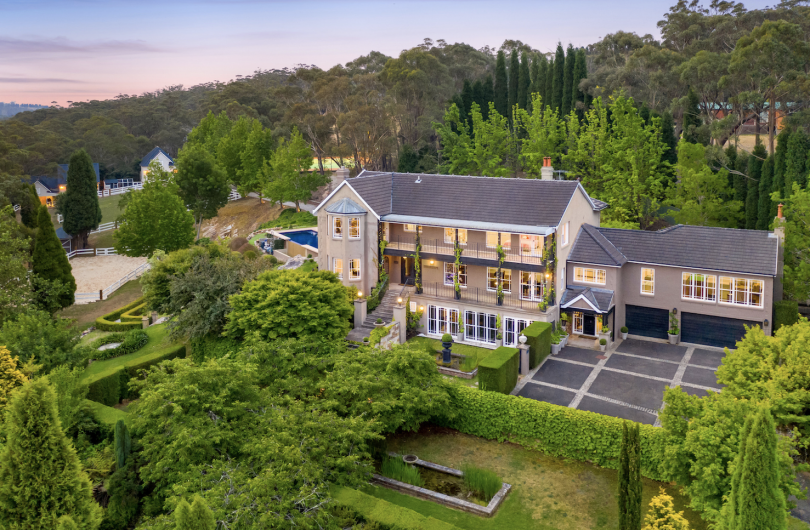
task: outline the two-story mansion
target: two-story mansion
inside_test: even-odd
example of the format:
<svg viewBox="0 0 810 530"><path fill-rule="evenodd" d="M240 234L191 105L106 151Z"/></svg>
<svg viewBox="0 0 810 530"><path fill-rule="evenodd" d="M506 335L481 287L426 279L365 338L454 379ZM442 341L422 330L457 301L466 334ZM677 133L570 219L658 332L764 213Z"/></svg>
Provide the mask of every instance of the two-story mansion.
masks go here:
<svg viewBox="0 0 810 530"><path fill-rule="evenodd" d="M550 163L542 180L371 172L341 182L314 211L318 219L318 268L335 272L346 285L354 285L366 296L378 281L379 262L390 277L390 290L401 292L413 311L423 311L421 330L428 335L457 334L459 320L463 323L464 341L494 345L500 332L505 345L515 345L520 331L533 321L559 322L561 311L569 315L573 333L595 337L603 323L613 330L627 324L632 334L666 338L671 309L683 308L680 316L699 315L683 322L702 331L688 336L697 343L731 345L729 338L740 338L743 323L759 323L769 334L777 263L777 237L766 232L676 226L661 232L600 229L600 212L609 205L590 197L578 181L552 180Z"/></svg>

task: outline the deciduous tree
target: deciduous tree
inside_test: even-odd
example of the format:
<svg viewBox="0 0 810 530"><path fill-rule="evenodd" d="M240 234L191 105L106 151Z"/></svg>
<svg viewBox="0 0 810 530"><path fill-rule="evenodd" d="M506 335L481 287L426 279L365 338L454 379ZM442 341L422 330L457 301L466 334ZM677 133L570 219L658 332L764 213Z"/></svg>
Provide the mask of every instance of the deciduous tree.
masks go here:
<svg viewBox="0 0 810 530"><path fill-rule="evenodd" d="M74 347L78 344L79 333L75 328L71 328L71 321L67 319L53 318L46 312L34 309L30 309L17 315L14 321L6 321L0 329L0 345L5 345L13 355L18 357L22 363L35 362L42 365L44 372L48 372L59 365L75 366L84 360Z"/></svg>
<svg viewBox="0 0 810 530"><path fill-rule="evenodd" d="M21 233L12 208L10 205L0 208L0 323L7 321L11 316L25 310L30 302L31 298L31 291L27 276L27 264L30 241L25 235Z"/></svg>
<svg viewBox="0 0 810 530"><path fill-rule="evenodd" d="M312 152L297 129L294 129L289 140L282 139L278 147L263 169L265 184L263 188L263 194L269 198L281 202L291 201L295 203L297 211L301 211L300 202L309 200L316 189L329 181L327 177L315 171L309 171L312 164Z"/></svg>
<svg viewBox="0 0 810 530"><path fill-rule="evenodd" d="M185 204L191 211L198 226L197 233L198 239L203 220L215 217L219 209L226 204L231 190L227 183L227 174L220 168L211 154L198 147L192 146L187 146L181 152L177 162L177 169L174 180L179 188L179 195Z"/></svg>
<svg viewBox="0 0 810 530"><path fill-rule="evenodd" d="M810 295L810 190L802 189L794 182L791 195L785 199L780 199L774 192L773 200L784 203L785 242L784 249L784 274L783 281L785 297L792 300L806 300Z"/></svg>
<svg viewBox="0 0 810 530"><path fill-rule="evenodd" d="M78 237L83 249L87 247L89 231L98 228L102 215L98 199L97 180L92 160L85 150L81 149L71 155L67 175L66 190L59 201L59 209L64 218L63 227L68 234Z"/></svg>

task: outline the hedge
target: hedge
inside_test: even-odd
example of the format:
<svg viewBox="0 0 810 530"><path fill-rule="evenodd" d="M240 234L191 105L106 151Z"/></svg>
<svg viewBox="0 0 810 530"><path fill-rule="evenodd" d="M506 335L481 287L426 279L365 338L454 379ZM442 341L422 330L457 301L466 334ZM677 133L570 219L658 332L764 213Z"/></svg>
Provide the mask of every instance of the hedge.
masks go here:
<svg viewBox="0 0 810 530"><path fill-rule="evenodd" d="M453 396L455 414L453 418L433 418L436 423L471 435L502 442L507 441L521 445L527 448L541 451L553 457L587 461L606 468L617 469L622 437L622 419L521 397L477 390L459 385ZM666 434L663 429L644 424L640 426L642 450L641 461L643 475L653 480L670 481L661 468L666 444Z"/></svg>
<svg viewBox="0 0 810 530"><path fill-rule="evenodd" d="M517 382L519 366L519 349L501 346L488 356L481 361L478 366L478 373L480 388L483 390L508 394L513 390Z"/></svg>
<svg viewBox="0 0 810 530"><path fill-rule="evenodd" d="M534 322L523 330L523 335L527 336L527 343L530 347L529 358L530 370L536 367L551 353L551 343L552 327L551 323L545 322Z"/></svg>
<svg viewBox="0 0 810 530"><path fill-rule="evenodd" d="M110 406L117 404L123 399L137 397L133 392L128 389L128 383L130 379L137 377L140 370L144 370L163 361L186 356L186 344L179 344L136 359L110 369L97 375L93 378L86 381L88 385L88 399Z"/></svg>
<svg viewBox="0 0 810 530"><path fill-rule="evenodd" d="M85 402L94 418L107 427L112 428L117 422L120 419L128 423L129 415L122 410L116 409L91 400L86 399Z"/></svg>
<svg viewBox="0 0 810 530"><path fill-rule="evenodd" d="M142 323L142 317L147 313L146 309L147 303L145 301L140 304L128 310L120 316L121 322L135 322Z"/></svg>
<svg viewBox="0 0 810 530"><path fill-rule="evenodd" d="M144 298L142 297L110 313L96 319L95 324L96 329L104 331L123 331L142 328L142 322L115 322L125 313L144 303Z"/></svg>
<svg viewBox="0 0 810 530"><path fill-rule="evenodd" d="M366 521L374 522L388 530L460 530L456 526L432 517L426 517L415 511L397 505L353 489L342 487L332 487L332 496L339 504L350 509Z"/></svg>
<svg viewBox="0 0 810 530"><path fill-rule="evenodd" d="M798 322L799 317L798 306L798 302L789 300L781 300L773 303L774 318L773 319L773 332L776 332L780 327L785 326L792 325Z"/></svg>
<svg viewBox="0 0 810 530"><path fill-rule="evenodd" d="M93 360L104 360L133 353L144 347L149 341L149 335L140 329L119 333L113 333L93 341L90 345ZM98 347L115 342L122 343L117 347L104 350L98 350Z"/></svg>

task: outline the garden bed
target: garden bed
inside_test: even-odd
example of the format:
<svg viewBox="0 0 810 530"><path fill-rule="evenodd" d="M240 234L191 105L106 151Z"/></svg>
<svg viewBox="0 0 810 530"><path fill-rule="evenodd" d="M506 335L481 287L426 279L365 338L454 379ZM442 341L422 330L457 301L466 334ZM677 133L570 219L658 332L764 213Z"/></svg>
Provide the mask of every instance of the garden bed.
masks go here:
<svg viewBox="0 0 810 530"><path fill-rule="evenodd" d="M442 357L441 350L443 349L441 341L421 335L409 339L408 342L419 344L429 353L434 355L438 371L445 375L470 380L476 378L478 371L478 364L485 358L491 354L494 350L460 343L453 343L451 350L452 361L449 365L445 365L442 361Z"/></svg>

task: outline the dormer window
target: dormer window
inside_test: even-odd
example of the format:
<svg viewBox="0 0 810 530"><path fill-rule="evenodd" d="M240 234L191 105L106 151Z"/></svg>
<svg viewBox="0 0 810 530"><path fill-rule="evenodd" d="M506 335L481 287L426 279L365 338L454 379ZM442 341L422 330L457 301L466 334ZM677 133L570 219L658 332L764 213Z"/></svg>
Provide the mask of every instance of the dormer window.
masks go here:
<svg viewBox="0 0 810 530"><path fill-rule="evenodd" d="M333 239L343 239L343 222L342 218L335 216L337 217L333 217Z"/></svg>
<svg viewBox="0 0 810 530"><path fill-rule="evenodd" d="M349 219L349 239L360 239L360 223L359 218L355 217Z"/></svg>

